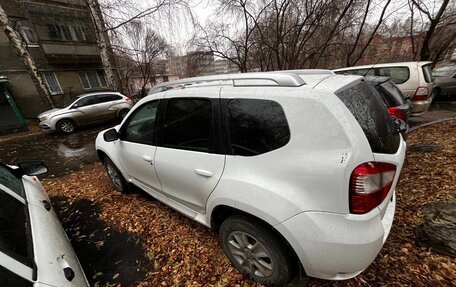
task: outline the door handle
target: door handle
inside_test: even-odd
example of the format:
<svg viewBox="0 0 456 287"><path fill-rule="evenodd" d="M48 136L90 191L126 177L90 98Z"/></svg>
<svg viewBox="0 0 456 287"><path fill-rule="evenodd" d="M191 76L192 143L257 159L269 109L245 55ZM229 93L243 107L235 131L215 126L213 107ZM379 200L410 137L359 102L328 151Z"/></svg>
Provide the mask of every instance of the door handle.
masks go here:
<svg viewBox="0 0 456 287"><path fill-rule="evenodd" d="M212 172L200 169L195 169L195 172L200 175L206 177L212 177L213 175L213 173Z"/></svg>
<svg viewBox="0 0 456 287"><path fill-rule="evenodd" d="M152 164L152 158L148 156L144 155L143 154L142 159L147 162L149 162L152 166L153 162Z"/></svg>

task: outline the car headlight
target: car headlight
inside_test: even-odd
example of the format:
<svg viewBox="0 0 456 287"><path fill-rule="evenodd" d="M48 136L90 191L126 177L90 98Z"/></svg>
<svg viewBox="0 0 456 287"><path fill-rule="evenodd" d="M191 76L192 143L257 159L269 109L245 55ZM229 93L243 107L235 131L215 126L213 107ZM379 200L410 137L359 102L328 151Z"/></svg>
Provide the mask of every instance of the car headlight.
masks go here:
<svg viewBox="0 0 456 287"><path fill-rule="evenodd" d="M38 119L41 121L44 121L48 119L49 116L45 115L47 116L42 116Z"/></svg>

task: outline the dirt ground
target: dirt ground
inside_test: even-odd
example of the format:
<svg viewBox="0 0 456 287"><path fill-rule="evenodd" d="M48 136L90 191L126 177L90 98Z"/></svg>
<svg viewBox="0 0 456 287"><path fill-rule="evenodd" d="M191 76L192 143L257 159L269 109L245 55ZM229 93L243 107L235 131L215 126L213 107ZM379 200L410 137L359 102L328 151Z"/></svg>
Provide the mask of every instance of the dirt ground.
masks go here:
<svg viewBox="0 0 456 287"><path fill-rule="evenodd" d="M241 275L234 269L220 248L216 234L139 191L126 196L114 191L109 182L103 167L99 162L64 177L44 179L43 183L49 194L84 268L91 285L104 286L259 286ZM429 202L456 200L456 121L451 121L425 127L411 133L407 141L408 151L400 182L397 188L397 209L391 233L383 248L372 265L354 279L336 282L311 279L308 286L452 286L456 280L456 259L437 254L416 244L414 230L422 221L422 206Z"/></svg>

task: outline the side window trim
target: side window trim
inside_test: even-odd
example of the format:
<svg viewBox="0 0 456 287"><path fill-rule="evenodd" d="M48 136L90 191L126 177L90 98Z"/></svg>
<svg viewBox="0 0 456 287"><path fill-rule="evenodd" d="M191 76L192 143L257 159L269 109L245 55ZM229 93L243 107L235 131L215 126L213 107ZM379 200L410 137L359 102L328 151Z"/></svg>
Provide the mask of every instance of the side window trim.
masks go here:
<svg viewBox="0 0 456 287"><path fill-rule="evenodd" d="M2 263L2 267L3 267L11 272L16 274L25 279L29 281L34 281L34 269L12 258L4 253L0 251L0 262Z"/></svg>

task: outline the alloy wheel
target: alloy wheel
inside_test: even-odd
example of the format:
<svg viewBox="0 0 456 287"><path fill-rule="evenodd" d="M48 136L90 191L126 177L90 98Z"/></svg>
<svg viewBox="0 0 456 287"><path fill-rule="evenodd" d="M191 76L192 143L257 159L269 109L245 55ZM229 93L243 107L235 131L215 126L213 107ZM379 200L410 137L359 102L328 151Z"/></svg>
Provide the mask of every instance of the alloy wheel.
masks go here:
<svg viewBox="0 0 456 287"><path fill-rule="evenodd" d="M107 163L106 166L109 178L116 188L116 189L121 190L122 188L121 178L115 169L111 164Z"/></svg>
<svg viewBox="0 0 456 287"><path fill-rule="evenodd" d="M237 262L249 273L259 277L270 277L273 273L273 264L271 256L266 248L253 236L244 232L236 231L229 234L228 241L229 250Z"/></svg>
<svg viewBox="0 0 456 287"><path fill-rule="evenodd" d="M60 130L66 133L72 133L74 130L74 125L69 121L63 121L60 125Z"/></svg>

